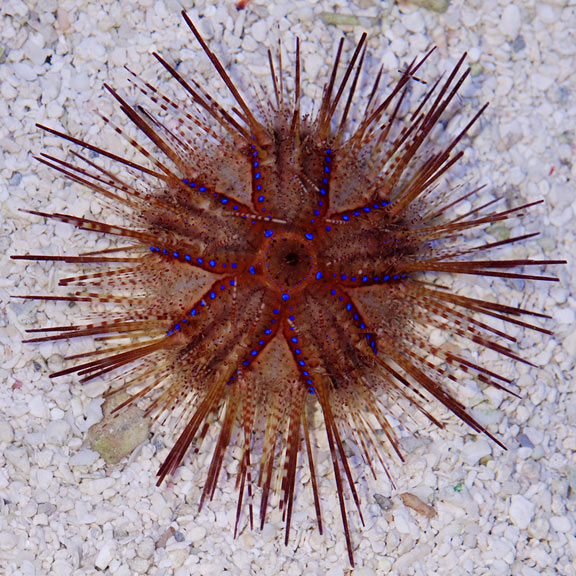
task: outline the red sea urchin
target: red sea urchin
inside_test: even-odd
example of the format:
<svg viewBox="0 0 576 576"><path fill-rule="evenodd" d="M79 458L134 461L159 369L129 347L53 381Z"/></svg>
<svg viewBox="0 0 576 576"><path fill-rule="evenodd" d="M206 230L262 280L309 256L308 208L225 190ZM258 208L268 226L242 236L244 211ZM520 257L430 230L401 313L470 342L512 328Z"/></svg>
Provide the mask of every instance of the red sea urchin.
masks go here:
<svg viewBox="0 0 576 576"><path fill-rule="evenodd" d="M556 264L561 261L487 259L483 254L536 235L526 234L494 242L482 241L481 232L491 224L519 218L535 203L492 212L496 199L457 214L455 207L475 200L479 189L462 193L447 184L445 174L463 155L456 147L486 107L481 108L456 135L441 145L430 137L469 73L462 57L447 77L425 86L416 107L407 113L408 95L427 56L410 64L387 96L380 97L381 69L377 74L362 114L353 122L358 82L365 58L366 36L362 37L339 81L342 41L316 115L301 114L300 57L297 43L293 91L287 88L280 60L276 70L269 53L273 97L250 107L186 14L182 15L237 104L229 111L196 81L186 79L157 53L156 58L182 87L190 103L186 107L133 75L132 82L161 111L159 117L130 103L106 85L122 111L152 143L150 149L125 136L147 163L137 163L46 126L42 129L124 166L122 176L74 151L78 165L41 153L40 161L96 192L126 222L125 226L59 213L29 212L122 240L115 248L71 256L20 255L18 259L75 263L84 267L78 275L59 280L69 294L26 297L107 306L110 310L97 319L92 315L72 325L30 330L47 334L29 339L33 343L91 336L95 349L70 358L75 364L52 375L78 374L83 382L111 373L116 383L111 391L131 391L131 399L148 398L148 411L162 421L175 412L181 427L178 439L158 472L159 482L176 471L190 448L204 439L211 424L220 428L200 503L213 497L228 447L239 447L237 532L244 501L253 524L252 499L260 494L259 526L265 522L271 491L278 489L289 538L298 463L302 451L308 461L319 529L322 524L310 428L312 410L321 409L331 456L350 562L354 562L346 506L348 489L361 517L360 502L342 439L347 435L356 442L369 464L380 455L380 431L400 458L399 445L388 416L396 404L421 412L441 427L428 405L442 404L475 430L497 441L466 409L452 391L459 378L470 373L484 384L505 389L510 380L472 361L464 352L470 342L526 364L511 347L516 339L490 324L490 319L550 334L522 317L546 317L536 312L462 295L436 282L441 275L459 274L530 280L557 280L525 269ZM450 335L450 345L434 345L428 337L431 327Z"/></svg>

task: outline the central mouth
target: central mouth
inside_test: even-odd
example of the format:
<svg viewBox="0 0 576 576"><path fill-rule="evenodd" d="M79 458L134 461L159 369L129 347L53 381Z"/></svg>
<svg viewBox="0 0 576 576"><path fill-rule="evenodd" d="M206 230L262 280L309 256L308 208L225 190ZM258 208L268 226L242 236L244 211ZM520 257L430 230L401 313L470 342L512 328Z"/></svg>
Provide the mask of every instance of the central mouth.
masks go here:
<svg viewBox="0 0 576 576"><path fill-rule="evenodd" d="M296 234L285 233L271 236L263 247L263 261L266 280L270 286L282 291L298 291L305 287L313 276L313 272L316 262L315 252L310 241Z"/></svg>

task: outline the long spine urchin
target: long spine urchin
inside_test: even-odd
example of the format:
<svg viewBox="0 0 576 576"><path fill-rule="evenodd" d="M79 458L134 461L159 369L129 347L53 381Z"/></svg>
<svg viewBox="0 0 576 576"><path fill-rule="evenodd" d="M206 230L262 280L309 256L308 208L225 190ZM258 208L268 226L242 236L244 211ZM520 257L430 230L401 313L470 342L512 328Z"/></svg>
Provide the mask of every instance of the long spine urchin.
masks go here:
<svg viewBox="0 0 576 576"><path fill-rule="evenodd" d="M469 74L462 57L446 77L424 87L421 99L406 113L409 94L429 55L408 65L391 91L381 96L382 71L378 71L362 112L357 119L359 78L365 62L366 36L362 37L340 77L343 41L340 46L315 117L301 111L300 56L297 44L293 90L288 90L282 67L270 54L271 97L252 108L184 12L186 21L236 102L232 109L225 108L199 83L185 78L157 53L156 58L181 86L189 102L186 106L132 75L134 86L162 112L159 116L129 102L107 85L122 111L147 138L147 144L125 136L143 158L141 164L46 126L41 128L125 168L119 174L77 151L74 163L41 153L40 161L95 192L125 220L123 225L60 213L29 212L121 240L115 249L67 256L22 255L14 258L79 264L83 272L59 281L67 295L26 296L31 298L110 306L110 312L97 319L87 317L72 325L33 330L29 343L91 337L95 350L69 359L73 364L51 376L78 373L82 382L111 375L113 390L133 391L133 399L148 398L147 411L161 421L178 412L181 433L160 469L158 483L175 472L192 445L202 441L212 424L220 427L200 502L213 498L228 447L239 447L237 532L245 503L253 525L252 500L260 492L258 526L264 526L272 492L279 491L289 541L298 465L308 464L319 528L323 527L311 428L312 411L320 408L331 456L350 561L354 562L347 508L349 493L361 517L360 500L342 439L350 437L371 467L384 435L391 450L402 457L390 415L397 407L421 413L441 427L441 420L432 414L435 404L442 404L475 430L502 444L470 414L453 390L461 377L471 375L484 384L508 390L511 380L473 361L465 352L470 345L530 364L514 350L515 339L495 326L495 321L550 334L524 317L547 318L538 312L455 293L438 281L449 274L530 280L557 280L538 271L560 260L490 259L492 252L534 236L527 234L492 242L482 239L487 226L521 218L534 203L498 211L495 200L480 205L478 190L463 192L449 185L445 176L463 154L457 147L486 107L471 117L457 134L439 145L430 139ZM451 343L434 345L429 338L431 328L445 332ZM455 209L476 199L476 206L467 211Z"/></svg>

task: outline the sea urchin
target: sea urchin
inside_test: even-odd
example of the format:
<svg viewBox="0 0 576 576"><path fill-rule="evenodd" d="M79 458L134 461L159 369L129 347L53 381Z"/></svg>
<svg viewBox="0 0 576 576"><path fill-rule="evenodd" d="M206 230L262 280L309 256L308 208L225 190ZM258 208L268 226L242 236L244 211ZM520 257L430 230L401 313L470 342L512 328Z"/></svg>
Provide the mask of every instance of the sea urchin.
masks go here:
<svg viewBox="0 0 576 576"><path fill-rule="evenodd" d="M74 152L77 164L41 153L40 161L94 191L126 222L124 226L61 213L29 212L121 240L114 249L71 256L21 255L14 258L74 263L83 267L78 275L59 280L68 294L25 297L107 306L110 312L69 325L29 330L40 334L29 342L91 337L95 349L72 359L74 364L52 375L78 374L83 382L112 373L115 381L112 391L131 391L131 399L148 398L147 410L161 420L175 413L181 426L178 439L158 472L159 482L176 471L192 445L198 445L212 425L220 428L200 503L214 495L226 452L232 445L240 450L236 531L245 502L253 524L252 499L259 493L259 526L265 522L271 492L278 489L288 540L294 501L296 472L303 452L309 467L319 529L322 523L310 428L311 411L320 408L331 456L349 557L353 561L345 493L349 491L361 517L360 502L342 438L351 436L371 467L383 433L390 447L401 457L389 412L399 403L441 425L429 405L442 404L472 428L499 443L466 409L453 392L458 379L469 373L486 385L505 388L510 380L471 360L465 351L470 343L525 363L511 347L515 339L489 323L491 319L549 334L521 318L543 314L456 293L437 281L440 275L466 275L531 280L556 280L524 269L559 263L527 259L489 259L485 254L535 235L527 234L487 243L482 234L489 225L519 218L535 203L494 212L496 199L467 210L455 210L478 197L478 189L464 192L448 185L445 175L463 155L456 147L486 108L482 107L455 136L439 144L431 135L469 74L462 57L446 77L422 88L423 96L408 112L409 94L428 55L407 66L388 95L381 97L382 70L378 71L361 114L352 122L367 38L363 35L339 80L342 41L316 114L301 114L300 55L296 44L294 87L288 90L279 55L277 65L269 52L272 94L251 108L187 15L182 15L234 99L235 107L227 109L196 81L186 79L157 53L155 57L184 90L187 104L174 100L132 74L133 85L160 110L159 116L129 102L107 85L123 112L150 141L148 148L102 117L145 158L140 164L46 126L40 128L91 152L90 157ZM436 345L428 339L431 327L450 335L450 345ZM120 175L93 160L94 152L124 168Z"/></svg>

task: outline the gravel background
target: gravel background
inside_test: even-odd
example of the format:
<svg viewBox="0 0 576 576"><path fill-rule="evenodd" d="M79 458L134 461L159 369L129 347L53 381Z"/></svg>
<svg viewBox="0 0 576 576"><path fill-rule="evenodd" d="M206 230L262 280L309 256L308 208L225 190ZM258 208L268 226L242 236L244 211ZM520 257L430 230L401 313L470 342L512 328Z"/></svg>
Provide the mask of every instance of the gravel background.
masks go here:
<svg viewBox="0 0 576 576"><path fill-rule="evenodd" d="M10 295L53 291L58 279L52 266L10 261L9 254L80 246L85 237L64 225L51 225L17 211L21 208L99 213L89 192L62 180L31 158L42 150L61 155L66 145L42 134L33 124L40 121L120 152L123 145L111 130L103 130L95 109L114 115L112 99L103 93L103 82L130 93L123 64L164 86L166 77L150 53L157 50L169 60L181 59L183 72L213 80L214 74L178 13L184 6L243 87L266 82L265 50L281 39L291 55L295 36L301 36L306 96L317 98L340 36L358 40L363 30L368 31L372 70L381 62L391 74L435 44L439 49L422 76L432 78L467 50L474 75L463 94L463 106L471 110L487 100L491 105L469 142L466 158L473 178L519 201L546 200L534 211L533 224L544 233L520 254L567 258L568 265L557 270L561 284L523 286L517 282L477 283L475 289L548 312L555 339L526 334L521 349L541 370L501 365L504 372L518 378L521 401L491 391L481 399L469 391L464 399L508 446L506 453L451 420L445 431L421 429L413 441L405 440L406 463L389 462L396 489L392 488L382 472L377 482L356 467L367 526L355 529L356 576L456 574L533 576L574 573L576 554L575 494L576 404L573 381L576 348L574 240L576 200L574 189L576 8L570 0L535 1L453 0L443 14L422 6L444 2L254 0L241 12L232 1L114 1L88 2L4 0L0 19L0 256L3 273L0 282L0 571L8 575L131 574L171 575L268 574L339 576L352 573L348 566L332 479L320 482L327 534L320 536L315 529L309 486L300 486L290 544L285 548L280 513L275 509L263 533L246 530L234 541L235 494L233 477L222 483L214 502L196 512L201 488L195 480L206 463L201 457L182 469L174 482L156 489L155 472L166 450L160 435L117 465L109 466L85 445L87 429L101 418L102 382L81 388L72 377L49 381L48 374L60 366L65 345L21 345L25 328L62 322L62 306L10 300ZM425 508L415 509L406 492L433 507L437 515L428 519ZM483 360L498 368L501 361L486 353Z"/></svg>

